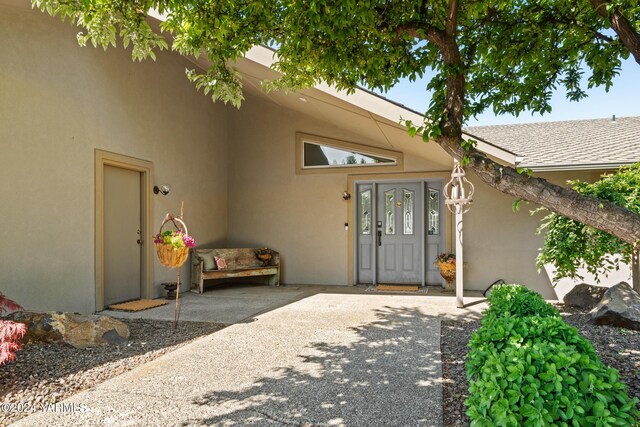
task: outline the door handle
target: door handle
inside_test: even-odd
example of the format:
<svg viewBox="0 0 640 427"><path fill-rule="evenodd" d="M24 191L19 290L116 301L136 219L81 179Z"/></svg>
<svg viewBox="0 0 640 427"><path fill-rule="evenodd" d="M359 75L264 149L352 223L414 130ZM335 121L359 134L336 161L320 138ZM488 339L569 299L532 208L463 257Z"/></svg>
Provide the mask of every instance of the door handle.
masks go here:
<svg viewBox="0 0 640 427"><path fill-rule="evenodd" d="M382 232L383 231L379 230L377 232L377 240L378 246L381 246L381 240Z"/></svg>

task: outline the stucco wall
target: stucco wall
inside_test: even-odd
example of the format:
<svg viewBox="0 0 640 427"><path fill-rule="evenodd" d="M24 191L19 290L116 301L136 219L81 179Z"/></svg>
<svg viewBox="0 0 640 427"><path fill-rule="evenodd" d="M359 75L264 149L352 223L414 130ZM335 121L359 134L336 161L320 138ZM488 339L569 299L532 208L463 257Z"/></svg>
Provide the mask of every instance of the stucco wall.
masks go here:
<svg viewBox="0 0 640 427"><path fill-rule="evenodd" d="M283 265L282 281L286 283L347 285L348 232L344 230L344 222L352 223L347 213L348 204L342 198L342 194L347 188L347 173L295 175L295 133L300 132L362 144L369 144L356 131L342 129L255 97L249 96L240 109L230 114L229 185L229 246L268 246L281 253ZM405 169L421 171L435 168L429 160L405 155Z"/></svg>
<svg viewBox="0 0 640 427"><path fill-rule="evenodd" d="M353 225L347 213L347 204L340 196L347 186L347 174L295 175L294 170L294 151L295 131L366 144L357 133L335 127L260 99L249 96L241 109L230 114L229 189L229 246L248 246L267 245L281 252L284 266L282 279L284 283L348 285L348 234L344 229L345 221ZM482 290L499 278L511 283L523 283L550 299L560 297L545 270L538 273L535 260L543 238L535 233L543 213L529 215L536 206L523 203L519 212L512 211L513 197L501 193L480 182L469 172L469 177L476 187L473 207L464 217L465 289ZM563 185L570 179L595 180L600 174L590 172L540 173L550 181ZM405 172L442 170L442 165L435 165L422 157L405 154Z"/></svg>
<svg viewBox="0 0 640 427"><path fill-rule="evenodd" d="M582 269L579 272L584 279L560 279L553 285L553 266L547 265L538 272L535 261L543 242L543 235L538 235L534 232L541 224L540 220L547 214L543 211L531 216L530 212L536 209L537 205L523 203L519 211L514 213L512 209L513 198L496 191L475 179L472 173L470 178L476 187L473 207L464 217L464 255L466 263L465 274L465 289L484 289L492 282L501 278L510 283L522 283L539 292L547 299L560 299L579 282L603 286L611 286L623 281L631 281L629 265L621 264L619 270L597 278ZM575 171L569 172L539 173L537 175L559 185L566 185L567 181L577 179L587 182L595 182L604 173L611 173L611 171Z"/></svg>
<svg viewBox="0 0 640 427"><path fill-rule="evenodd" d="M171 184L172 190L169 196L152 196L155 233L166 211L178 212L181 200L185 202L186 219L200 246L224 245L227 232L226 108L199 94L183 74L186 67L193 68L186 60L174 54L160 53L157 62L132 63L130 53L119 48L106 50L78 47L75 35L78 29L29 7L28 1L24 7L0 5L0 159L0 214L3 224L0 230L0 291L31 309L48 309L93 312L95 303L94 252L94 149L100 149L151 161L155 169L154 184ZM155 284L175 279L175 273L160 266L155 259Z"/></svg>
<svg viewBox="0 0 640 427"><path fill-rule="evenodd" d="M545 269L538 273L535 261L539 249L543 243L543 236L535 234L541 220L546 214L542 212L531 215L531 211L536 209L537 205L522 203L518 212L513 212L512 205L514 198L499 192L478 180L472 173L467 176L475 186L474 202L469 212L464 215L464 249L465 271L465 288L482 290L498 279L503 279L508 283L521 283L539 292L547 299L557 299L557 294ZM538 175L560 185L566 185L566 180L579 179L586 181L597 179L598 175L590 172L564 172L560 173L542 173Z"/></svg>

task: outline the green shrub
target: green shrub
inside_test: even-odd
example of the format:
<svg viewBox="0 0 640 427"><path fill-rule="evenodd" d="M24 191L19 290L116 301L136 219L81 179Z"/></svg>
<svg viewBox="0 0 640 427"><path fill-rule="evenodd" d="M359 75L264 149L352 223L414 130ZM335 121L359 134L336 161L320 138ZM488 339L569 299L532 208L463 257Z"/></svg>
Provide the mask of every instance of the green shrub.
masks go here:
<svg viewBox="0 0 640 427"><path fill-rule="evenodd" d="M559 313L555 308L544 300L541 295L533 291L522 285L506 284L495 286L487 298L490 306L484 316L497 317L510 315L520 317L536 315L541 317L552 316L559 317Z"/></svg>
<svg viewBox="0 0 640 427"><path fill-rule="evenodd" d="M629 399L625 385L618 381L617 371L602 364L598 358L578 352L573 346L562 343L542 342L534 344L521 345L509 344L499 351L493 350L486 355L484 364L470 382L469 391L470 397L465 401L472 426L484 426L501 425L508 426L531 425L587 426L632 425L638 422L637 398Z"/></svg>
<svg viewBox="0 0 640 427"><path fill-rule="evenodd" d="M470 351L468 355L467 370L469 379L476 375L486 362L488 355L500 351L509 346L529 346L544 343L571 345L582 354L598 358L590 342L580 335L577 329L565 323L561 317L546 317L530 316L522 318L508 316L484 319L483 326L471 336L469 343Z"/></svg>
<svg viewBox="0 0 640 427"><path fill-rule="evenodd" d="M510 426L529 425L592 426L639 425L640 415L636 407L638 400L628 398L625 385L618 381L618 371L603 364L588 341L574 328L565 323L556 310L536 293L518 285L503 285L495 289L489 299L490 307L486 312L481 328L472 335L469 344L470 350L467 361L467 373L469 381L469 398L465 401L472 426Z"/></svg>

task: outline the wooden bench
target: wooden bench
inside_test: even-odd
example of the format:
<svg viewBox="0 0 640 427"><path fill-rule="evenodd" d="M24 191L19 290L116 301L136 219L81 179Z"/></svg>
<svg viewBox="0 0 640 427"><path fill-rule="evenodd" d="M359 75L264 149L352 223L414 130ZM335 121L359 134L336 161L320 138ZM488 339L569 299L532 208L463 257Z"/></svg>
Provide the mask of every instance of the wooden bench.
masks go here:
<svg viewBox="0 0 640 427"><path fill-rule="evenodd" d="M267 250L272 256L270 260L265 262L257 258L256 252L259 248L235 248L231 249L196 249L192 250L192 262L191 291L199 293L203 293L204 281L210 279L240 278L245 277L268 276L268 284L275 286L279 286L280 270L280 260L279 253L272 250ZM227 269L223 270L218 270L215 261L215 257L222 258L227 262Z"/></svg>

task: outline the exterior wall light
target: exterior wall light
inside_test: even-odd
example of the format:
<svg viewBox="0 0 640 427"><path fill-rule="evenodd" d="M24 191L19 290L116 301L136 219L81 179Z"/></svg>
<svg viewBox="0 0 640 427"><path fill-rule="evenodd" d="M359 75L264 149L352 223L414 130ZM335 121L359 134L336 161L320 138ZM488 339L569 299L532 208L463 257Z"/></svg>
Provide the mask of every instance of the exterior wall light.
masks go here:
<svg viewBox="0 0 640 427"><path fill-rule="evenodd" d="M352 196L351 195L348 191L345 190L342 195L343 200L347 201L351 199Z"/></svg>
<svg viewBox="0 0 640 427"><path fill-rule="evenodd" d="M162 185L161 187L155 186L154 185L153 190L154 194L159 194L159 193L163 195L168 195L171 189L170 185Z"/></svg>

